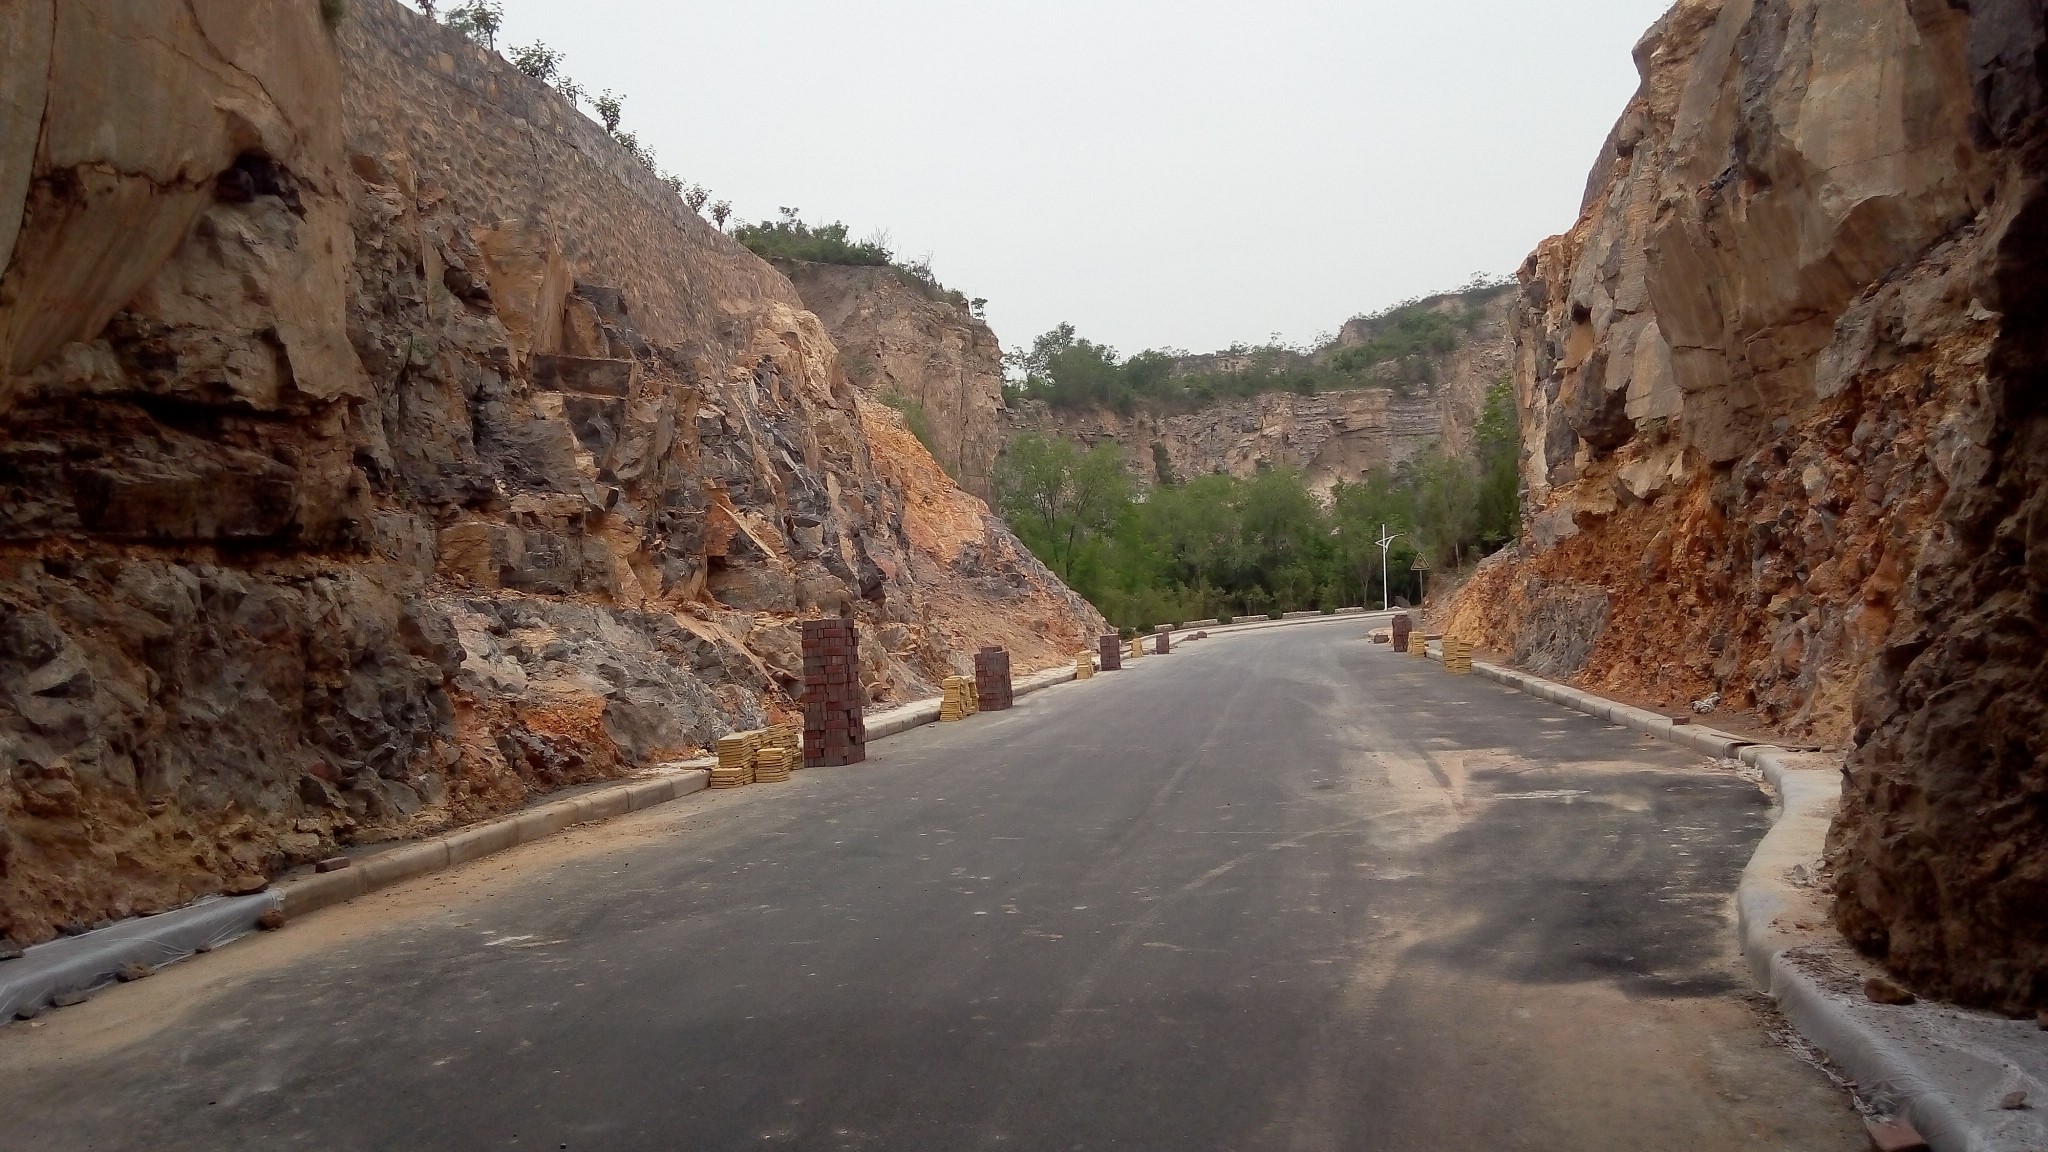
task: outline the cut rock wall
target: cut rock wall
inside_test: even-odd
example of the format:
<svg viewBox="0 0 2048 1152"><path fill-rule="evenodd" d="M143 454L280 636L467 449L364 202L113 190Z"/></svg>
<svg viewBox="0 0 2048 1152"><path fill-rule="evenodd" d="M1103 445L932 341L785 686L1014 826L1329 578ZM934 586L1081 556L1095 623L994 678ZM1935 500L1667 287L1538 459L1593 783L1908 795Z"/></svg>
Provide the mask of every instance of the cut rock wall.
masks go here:
<svg viewBox="0 0 2048 1152"><path fill-rule="evenodd" d="M2044 810L2043 607L2032 506L2041 465L2027 378L2039 365L2030 216L2038 189L2039 5L1888 0L1681 0L1636 48L1643 83L1602 150L1577 226L1541 246L1522 269L1514 370L1524 445L1525 531L1515 548L1487 562L1447 609L1446 632L1502 651L1583 651L1577 684L1675 705L1712 693L1792 739L1852 747L1832 853L1843 929L1924 991L2016 1011L2048 1002L2048 810ZM1588 589L1605 596L1605 612L1584 612Z"/></svg>
<svg viewBox="0 0 2048 1152"><path fill-rule="evenodd" d="M452 33L386 0L351 0L349 20L330 32L315 1L155 5L72 0L7 8L0 83L38 110L0 122L0 218L17 224L0 290L6 373L0 380L0 935L24 943L261 880L352 843L433 830L515 808L537 793L690 756L723 733L791 715L801 678L800 619L845 614L859 620L861 690L871 702L925 695L984 643L1006 643L1026 668L1063 663L1104 625L939 470L892 413L859 397L823 327L779 274L696 218L560 97Z"/></svg>
<svg viewBox="0 0 2048 1152"><path fill-rule="evenodd" d="M866 396L916 404L928 430L933 455L961 487L985 499L991 498L992 467L1001 447L998 420L1004 404L1002 348L993 331L967 308L932 293L906 273L892 267L858 267L777 260L776 267L788 275L807 308L820 318L841 354L850 380Z"/></svg>

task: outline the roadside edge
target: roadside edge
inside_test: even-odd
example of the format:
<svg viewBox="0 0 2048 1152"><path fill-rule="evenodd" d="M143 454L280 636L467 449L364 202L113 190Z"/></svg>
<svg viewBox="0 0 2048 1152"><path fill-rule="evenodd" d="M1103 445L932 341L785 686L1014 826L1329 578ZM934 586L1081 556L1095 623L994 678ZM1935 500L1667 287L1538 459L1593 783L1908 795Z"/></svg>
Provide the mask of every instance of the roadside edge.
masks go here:
<svg viewBox="0 0 2048 1152"><path fill-rule="evenodd" d="M2028 1152L2048 1143L2048 1129L2038 1105L2018 1110L2000 1108L1999 1099L2014 1090L2048 1101L2046 1045L2028 1035L2034 1026L1944 1004L1878 1009L1856 991L1831 990L1811 970L1842 969L1856 960L1844 941L1819 943L1786 927L1783 919L1811 897L1790 879L1794 867L1816 865L1823 856L1828 828L1840 804L1838 772L1792 766L1789 751L1612 701L1527 673L1475 661L1472 672L1490 681L1718 759L1734 758L1759 771L1774 795L1773 824L1746 864L1735 893L1737 940L1756 985L1775 1000L1788 1023L1867 1095L1895 1109L1916 1127L1934 1152ZM1431 645L1429 656L1441 661L1441 645Z"/></svg>

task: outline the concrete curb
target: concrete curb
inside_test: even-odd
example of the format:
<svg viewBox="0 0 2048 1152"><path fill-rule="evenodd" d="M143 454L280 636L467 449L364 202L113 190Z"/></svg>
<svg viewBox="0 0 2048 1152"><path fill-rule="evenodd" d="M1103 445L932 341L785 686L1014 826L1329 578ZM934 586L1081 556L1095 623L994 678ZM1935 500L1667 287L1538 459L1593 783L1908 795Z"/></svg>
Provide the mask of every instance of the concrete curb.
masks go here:
<svg viewBox="0 0 2048 1152"><path fill-rule="evenodd" d="M2039 1106L2009 1111L1997 1103L2007 1092L2025 1091L2030 1099L2048 1101L2048 1047L2033 1024L1940 1005L1878 1007L1862 996L1853 953L1841 941L1816 940L1785 925L1812 896L1791 880L1794 867L1818 864L1840 797L1839 774L1833 770L1795 767L1787 750L1700 726L1671 724L1670 718L1615 702L1528 674L1475 661L1473 672L1497 683L1718 759L1735 758L1758 770L1776 796L1772 825L1746 865L1735 894L1738 941L1754 981L1772 996L1791 1025L1854 1081L1861 1093L1897 1110L1922 1134L1934 1152L2037 1152L2048 1145L2048 1125ZM1429 654L1441 661L1440 645Z"/></svg>
<svg viewBox="0 0 2048 1152"><path fill-rule="evenodd" d="M699 792L708 786L709 772L704 768L691 767L656 779L636 780L521 811L507 816L467 827L443 837L402 846L357 860L349 867L279 884L273 888L288 919L411 879L457 866L556 834L578 824L612 819Z"/></svg>

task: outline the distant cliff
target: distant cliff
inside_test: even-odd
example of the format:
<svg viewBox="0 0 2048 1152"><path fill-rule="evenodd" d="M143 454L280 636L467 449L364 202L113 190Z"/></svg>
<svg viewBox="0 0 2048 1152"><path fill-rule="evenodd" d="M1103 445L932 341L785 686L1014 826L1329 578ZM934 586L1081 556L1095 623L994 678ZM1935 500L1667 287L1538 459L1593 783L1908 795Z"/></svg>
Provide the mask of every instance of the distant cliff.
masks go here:
<svg viewBox="0 0 2048 1152"><path fill-rule="evenodd" d="M1302 470L1313 489L1325 493L1338 482L1358 482L1368 471L1395 467L1435 444L1456 455L1472 455L1475 429L1488 389L1508 374L1513 346L1508 321L1516 302L1513 292L1490 291L1477 301L1470 331L1460 330L1450 348L1376 362L1365 374L1384 385L1304 394L1280 390L1215 402L1187 411L1156 411L1140 406L1128 415L1105 409L1069 410L1027 400L1002 414L1004 440L1029 432L1056 434L1090 445L1110 441L1120 444L1133 475L1145 486L1157 482L1160 452L1176 478L1220 473L1246 477L1265 465ZM1362 348L1382 333L1371 318L1349 321L1328 347L1300 357L1306 363L1325 362L1349 349ZM1249 362L1250 355L1225 352L1184 358L1180 370L1198 373L1229 372ZM1417 311L1462 313L1469 306L1459 295L1448 295L1421 302Z"/></svg>

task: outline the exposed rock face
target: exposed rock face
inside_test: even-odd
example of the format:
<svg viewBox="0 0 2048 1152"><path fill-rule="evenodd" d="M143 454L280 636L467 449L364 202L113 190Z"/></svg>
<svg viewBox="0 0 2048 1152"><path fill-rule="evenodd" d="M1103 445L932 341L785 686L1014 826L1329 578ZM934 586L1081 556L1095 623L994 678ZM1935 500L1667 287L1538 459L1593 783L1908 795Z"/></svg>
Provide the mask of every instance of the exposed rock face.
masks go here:
<svg viewBox="0 0 2048 1152"><path fill-rule="evenodd" d="M992 465L1001 447L997 416L1002 409L1002 346L985 322L952 300L934 295L909 275L892 267L859 267L778 261L808 308L819 317L839 350L849 378L866 395L899 397L920 407L939 463L968 491L989 499Z"/></svg>
<svg viewBox="0 0 2048 1152"><path fill-rule="evenodd" d="M1515 297L1505 293L1488 300L1477 326L1436 365L1437 383L1317 393L1271 392L1172 415L1142 412L1126 416L1110 410L1066 411L1032 400L1003 413L1004 440L1029 432L1056 434L1090 446L1111 440L1121 446L1132 473L1144 486L1157 482L1155 445L1162 445L1176 478L1220 474L1250 476L1262 465L1289 467L1303 472L1313 490L1325 494L1338 482L1358 482L1368 471L1395 467L1435 444L1454 454L1470 455L1487 390L1509 371L1513 339L1508 324ZM1346 325L1330 352L1361 342L1356 325ZM1228 354L1190 358L1205 368L1228 368Z"/></svg>
<svg viewBox="0 0 2048 1152"><path fill-rule="evenodd" d="M937 468L891 413L859 398L823 328L782 276L696 218L596 126L496 57L386 0L352 0L351 19L330 33L315 3L143 5L73 0L11 6L0 17L0 191L10 253L0 296L0 935L30 942L105 918L164 907L362 841L479 818L549 789L671 760L788 709L801 672L796 619L847 611L863 621L862 676L873 700L924 694L983 642L1007 642L1026 668L1062 662L1103 624Z"/></svg>
<svg viewBox="0 0 2048 1152"><path fill-rule="evenodd" d="M1578 619L1586 684L1682 701L1714 691L1794 736L1855 743L1833 845L1842 925L1854 939L1927 991L2013 1010L2048 1000L2048 778L2041 493L2048 448L2025 380L2040 368L2039 109L2039 5L1898 0L1682 0L1637 47L1643 85L1608 140L1575 229L1544 244L1523 268L1515 372L1525 451L1526 531L1517 549L1486 564L1450 609L1449 631L1511 652ZM1605 613L1580 611L1586 588L1606 595Z"/></svg>

